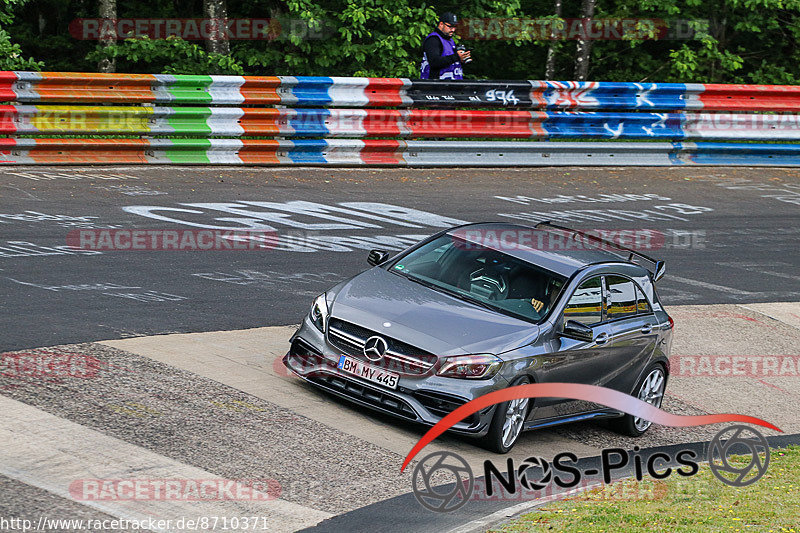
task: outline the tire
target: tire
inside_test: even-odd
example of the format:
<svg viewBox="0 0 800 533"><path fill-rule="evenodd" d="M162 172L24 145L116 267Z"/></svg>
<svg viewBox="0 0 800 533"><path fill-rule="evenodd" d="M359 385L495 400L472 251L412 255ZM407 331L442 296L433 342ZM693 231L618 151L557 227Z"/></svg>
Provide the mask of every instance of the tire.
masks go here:
<svg viewBox="0 0 800 533"><path fill-rule="evenodd" d="M635 388L634 396L656 407L660 407L662 402L666 384L666 375L665 368L660 364L656 363L649 368ZM620 418L610 421L612 429L624 435L635 437L640 436L646 432L652 424L649 420L641 419L628 414Z"/></svg>
<svg viewBox="0 0 800 533"><path fill-rule="evenodd" d="M487 435L480 440L481 446L490 451L501 454L508 453L517 441L522 431L531 403L530 397L521 399L504 402L497 405ZM525 376L515 381L512 386L522 385L531 383L530 379Z"/></svg>

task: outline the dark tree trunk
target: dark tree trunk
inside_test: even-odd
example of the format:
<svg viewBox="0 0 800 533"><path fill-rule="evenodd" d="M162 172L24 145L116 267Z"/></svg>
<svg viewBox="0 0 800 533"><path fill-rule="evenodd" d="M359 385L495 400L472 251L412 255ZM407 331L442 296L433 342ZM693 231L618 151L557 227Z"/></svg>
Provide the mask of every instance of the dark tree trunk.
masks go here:
<svg viewBox="0 0 800 533"><path fill-rule="evenodd" d="M214 20L217 31L212 31L209 37L206 41L206 50L210 53L214 53L228 55L230 51L229 41L225 32L225 21L227 18L227 8L225 0L203 0L204 15L206 18Z"/></svg>
<svg viewBox="0 0 800 533"><path fill-rule="evenodd" d="M593 41L585 35L588 38L578 40L576 51L575 66L575 80L580 81L586 81L588 74L590 57ZM582 0L581 15L588 34L588 28L594 13L596 0Z"/></svg>
<svg viewBox="0 0 800 533"><path fill-rule="evenodd" d="M117 17L117 11L116 0L99 0L99 18L115 21ZM98 66L99 72L111 73L115 71L115 61L112 57L111 59L103 59L99 61ZM116 36L115 32L108 31L100 34L100 42L104 47L116 43ZM103 25L101 21L101 29Z"/></svg>
<svg viewBox="0 0 800 533"><path fill-rule="evenodd" d="M550 42L547 53L545 71L545 80L552 80L555 73L555 58L556 50L555 33L551 31L550 36ZM562 0L554 0L554 12L555 16L560 18L562 13Z"/></svg>

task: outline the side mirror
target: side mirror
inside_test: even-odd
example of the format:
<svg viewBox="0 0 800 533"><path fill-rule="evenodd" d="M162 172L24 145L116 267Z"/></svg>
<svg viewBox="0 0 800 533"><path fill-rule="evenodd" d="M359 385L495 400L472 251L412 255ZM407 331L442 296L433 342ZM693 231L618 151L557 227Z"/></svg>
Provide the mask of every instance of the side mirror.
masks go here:
<svg viewBox="0 0 800 533"><path fill-rule="evenodd" d="M369 252L368 257L368 263L373 266L377 265L383 262L387 259L389 255L388 251L374 249Z"/></svg>
<svg viewBox="0 0 800 533"><path fill-rule="evenodd" d="M593 341L593 329L579 322L572 320L567 320L560 335L582 341L589 342Z"/></svg>

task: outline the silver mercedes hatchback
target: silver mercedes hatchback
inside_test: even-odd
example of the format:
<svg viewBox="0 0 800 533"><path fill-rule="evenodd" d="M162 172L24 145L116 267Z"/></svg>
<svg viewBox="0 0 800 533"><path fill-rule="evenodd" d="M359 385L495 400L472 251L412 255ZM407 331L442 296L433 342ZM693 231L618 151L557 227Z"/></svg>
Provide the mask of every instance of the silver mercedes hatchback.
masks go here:
<svg viewBox="0 0 800 533"><path fill-rule="evenodd" d="M455 227L432 236L392 257L387 251L371 250L367 260L373 267L319 295L291 340L291 348L282 361L291 371L313 385L359 405L431 426L462 404L490 392L526 383L567 382L605 386L661 406L668 375L673 322L660 303L654 286L664 273L664 263L592 234L543 222L532 227L503 223L482 223ZM635 437L647 431L651 422L601 406L559 398L519 399L491 406L457 423L450 431L477 437L488 450L508 453L523 431L579 420L606 418L621 432Z"/></svg>

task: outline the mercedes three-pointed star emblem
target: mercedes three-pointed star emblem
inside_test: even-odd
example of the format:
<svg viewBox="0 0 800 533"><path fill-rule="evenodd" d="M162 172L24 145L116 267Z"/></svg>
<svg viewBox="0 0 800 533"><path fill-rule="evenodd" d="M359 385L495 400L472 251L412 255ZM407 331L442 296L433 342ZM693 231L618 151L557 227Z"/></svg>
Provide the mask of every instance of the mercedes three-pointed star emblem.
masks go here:
<svg viewBox="0 0 800 533"><path fill-rule="evenodd" d="M364 355L371 361L377 361L383 358L388 348L388 344L382 337L376 336L371 336L365 343L363 350Z"/></svg>

